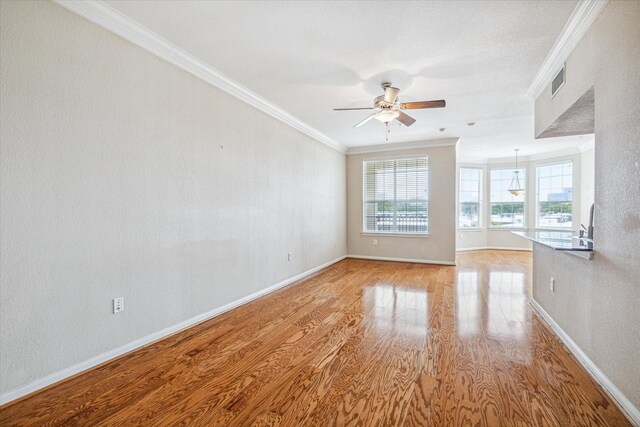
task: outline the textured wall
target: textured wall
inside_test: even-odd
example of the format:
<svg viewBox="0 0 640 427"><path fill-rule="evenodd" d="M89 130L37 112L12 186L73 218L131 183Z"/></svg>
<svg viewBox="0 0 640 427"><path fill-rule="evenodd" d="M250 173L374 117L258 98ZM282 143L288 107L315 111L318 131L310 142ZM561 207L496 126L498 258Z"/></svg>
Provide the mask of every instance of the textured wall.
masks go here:
<svg viewBox="0 0 640 427"><path fill-rule="evenodd" d="M455 170L455 146L446 146L418 149L412 149L374 153L349 155L347 163L348 233L348 254L353 255L416 259L451 262L455 262ZM362 164L364 159L384 158L411 154L428 156L429 174L429 237L399 237L362 235L362 203L363 199ZM373 246L373 239L377 239L378 245Z"/></svg>
<svg viewBox="0 0 640 427"><path fill-rule="evenodd" d="M346 254L346 157L156 57L52 3L38 1L2 2L1 7L1 189L1 277L0 390L4 392L235 300ZM126 311L111 315L111 299L124 295ZM293 262L287 262L287 251L293 252Z"/></svg>
<svg viewBox="0 0 640 427"><path fill-rule="evenodd" d="M581 173L580 186L581 198L580 209L581 221L585 226L588 224L591 206L594 202L595 168L595 149L590 149L590 150L583 152L581 158Z"/></svg>
<svg viewBox="0 0 640 427"><path fill-rule="evenodd" d="M606 6L567 61L566 94L582 95L582 89L594 83L596 120L595 125L595 255L592 262L542 250L534 252L534 297L603 372L640 409L640 142L640 77L640 2L609 1ZM552 113L561 114L561 105L571 104L571 100L558 97L564 89L552 100L547 89L536 102L536 123L553 122ZM551 273L557 277L555 294L549 293L548 282ZM569 69L577 70L582 65L584 73L569 75Z"/></svg>

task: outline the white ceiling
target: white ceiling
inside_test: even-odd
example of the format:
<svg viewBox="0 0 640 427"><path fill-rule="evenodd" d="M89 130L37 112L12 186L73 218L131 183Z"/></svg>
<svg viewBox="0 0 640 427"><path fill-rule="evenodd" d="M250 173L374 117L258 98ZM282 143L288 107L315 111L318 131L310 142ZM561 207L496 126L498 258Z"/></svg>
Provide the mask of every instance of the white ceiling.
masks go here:
<svg viewBox="0 0 640 427"><path fill-rule="evenodd" d="M333 107L370 106L374 97L382 93L379 84L388 80L401 89L400 101L446 99L447 107L443 109L410 111L417 122L411 127L392 125L390 143L461 136L461 155L487 159L510 156L516 146L524 156L576 147L584 142L579 138L559 138L533 141L533 101L524 94L578 1L433 1L415 2L367 1L153 1L106 1L109 5L335 140L350 147L385 143L384 124L372 121L357 129L352 126L368 115L368 111L334 112Z"/></svg>

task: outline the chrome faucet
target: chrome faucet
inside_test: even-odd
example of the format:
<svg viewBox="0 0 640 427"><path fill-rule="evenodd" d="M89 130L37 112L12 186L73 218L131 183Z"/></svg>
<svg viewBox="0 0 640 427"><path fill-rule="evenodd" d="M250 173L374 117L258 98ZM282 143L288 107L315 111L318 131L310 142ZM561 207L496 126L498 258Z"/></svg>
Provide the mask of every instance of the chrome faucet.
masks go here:
<svg viewBox="0 0 640 427"><path fill-rule="evenodd" d="M594 212L595 204L593 203L590 209L590 213L589 224L587 230L587 238L593 240L594 228Z"/></svg>
<svg viewBox="0 0 640 427"><path fill-rule="evenodd" d="M580 224L581 226L584 230L580 230L580 238L585 238L583 237L589 238L587 239L593 240L594 227L594 210L595 204L592 204L590 211L589 225L586 227L582 224ZM586 236L584 235L585 231L586 232Z"/></svg>

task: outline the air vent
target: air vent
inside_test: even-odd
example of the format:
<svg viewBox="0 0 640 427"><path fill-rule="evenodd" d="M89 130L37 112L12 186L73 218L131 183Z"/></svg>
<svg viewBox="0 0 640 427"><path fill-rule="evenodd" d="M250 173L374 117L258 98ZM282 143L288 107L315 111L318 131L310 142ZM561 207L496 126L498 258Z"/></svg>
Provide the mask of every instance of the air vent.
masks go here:
<svg viewBox="0 0 640 427"><path fill-rule="evenodd" d="M552 83L552 97L558 92L560 88L564 85L565 81L565 73L566 63L553 80Z"/></svg>

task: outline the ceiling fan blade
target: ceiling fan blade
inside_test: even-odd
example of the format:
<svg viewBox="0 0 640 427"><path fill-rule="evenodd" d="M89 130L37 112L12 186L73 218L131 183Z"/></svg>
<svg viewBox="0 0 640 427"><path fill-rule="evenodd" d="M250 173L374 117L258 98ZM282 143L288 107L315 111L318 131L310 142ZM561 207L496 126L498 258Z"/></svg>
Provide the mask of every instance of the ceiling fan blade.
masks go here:
<svg viewBox="0 0 640 427"><path fill-rule="evenodd" d="M425 101L413 102L401 103L400 106L403 109L414 109L437 108L442 108L446 106L445 100L434 100L432 101Z"/></svg>
<svg viewBox="0 0 640 427"><path fill-rule="evenodd" d="M378 112L377 112L369 116L360 122L355 125L354 128L357 128L361 126L367 122L375 117Z"/></svg>
<svg viewBox="0 0 640 427"><path fill-rule="evenodd" d="M416 120L410 116L400 111L399 116L395 118L401 123L406 126L411 126Z"/></svg>
<svg viewBox="0 0 640 427"><path fill-rule="evenodd" d="M356 108L335 108L332 110L337 111L343 111L360 110L372 110L376 108L372 107L358 107Z"/></svg>
<svg viewBox="0 0 640 427"><path fill-rule="evenodd" d="M399 89L394 87L389 86L385 87L384 101L391 104L395 103L396 100L399 92Z"/></svg>

